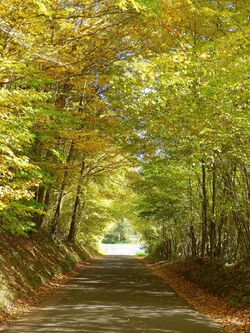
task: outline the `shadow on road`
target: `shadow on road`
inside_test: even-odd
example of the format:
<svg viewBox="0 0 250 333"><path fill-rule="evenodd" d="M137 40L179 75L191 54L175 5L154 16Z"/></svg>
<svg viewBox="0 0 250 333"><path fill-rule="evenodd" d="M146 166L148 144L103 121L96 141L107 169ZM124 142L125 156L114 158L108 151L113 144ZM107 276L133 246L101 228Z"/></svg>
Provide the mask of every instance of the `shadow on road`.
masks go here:
<svg viewBox="0 0 250 333"><path fill-rule="evenodd" d="M120 332L154 333L159 332L184 333L217 333L222 332L217 324L196 312L169 287L165 283L160 277L154 275L137 258L122 256L105 256L83 271L68 284L64 286L39 306L36 310L26 317L18 321L11 327L0 331L8 333L62 332L92 332L99 333L107 332L111 333Z"/></svg>

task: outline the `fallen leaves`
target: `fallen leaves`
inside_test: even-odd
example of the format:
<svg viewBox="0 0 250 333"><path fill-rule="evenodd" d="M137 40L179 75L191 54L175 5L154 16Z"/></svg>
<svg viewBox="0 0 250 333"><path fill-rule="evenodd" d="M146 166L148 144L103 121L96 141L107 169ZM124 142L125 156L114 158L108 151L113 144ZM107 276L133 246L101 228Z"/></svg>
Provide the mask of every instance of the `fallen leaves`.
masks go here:
<svg viewBox="0 0 250 333"><path fill-rule="evenodd" d="M181 273L181 269L178 269L178 264L173 264L166 262L161 262L153 264L148 264L148 267L156 274L160 276L171 285L171 287L191 305L197 310L203 314L208 315L221 325L229 333L250 333L250 311L249 307L240 307L242 308L235 307L227 303L225 299L217 297L201 288L196 284L187 281Z"/></svg>
<svg viewBox="0 0 250 333"><path fill-rule="evenodd" d="M52 292L68 282L81 271L87 266L88 266L92 263L88 261L81 263L67 273L58 275L54 277L49 281L45 283L38 288L32 293L15 301L14 303L10 304L6 310L0 312L0 325L5 326L11 322L23 316L27 313L31 311L37 303L43 299Z"/></svg>

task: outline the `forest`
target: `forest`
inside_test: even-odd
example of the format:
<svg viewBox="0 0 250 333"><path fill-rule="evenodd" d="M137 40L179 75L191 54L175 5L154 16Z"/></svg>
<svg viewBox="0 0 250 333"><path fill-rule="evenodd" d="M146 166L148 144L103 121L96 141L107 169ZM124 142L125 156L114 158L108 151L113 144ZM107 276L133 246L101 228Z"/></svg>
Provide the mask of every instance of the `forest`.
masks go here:
<svg viewBox="0 0 250 333"><path fill-rule="evenodd" d="M162 260L180 260L184 259L216 261L228 264L249 263L250 247L249 203L250 199L249 159L249 4L247 0L50 0L3 0L0 4L0 194L0 231L3 238L8 234L27 238L46 234L54 239L95 244L103 238L109 225L127 219L140 234L149 254Z"/></svg>

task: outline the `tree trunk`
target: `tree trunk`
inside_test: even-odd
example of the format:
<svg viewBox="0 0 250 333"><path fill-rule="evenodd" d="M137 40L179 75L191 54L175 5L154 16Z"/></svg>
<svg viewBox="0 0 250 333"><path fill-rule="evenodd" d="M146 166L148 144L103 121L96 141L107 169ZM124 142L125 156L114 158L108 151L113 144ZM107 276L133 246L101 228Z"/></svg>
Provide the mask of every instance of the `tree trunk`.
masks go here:
<svg viewBox="0 0 250 333"><path fill-rule="evenodd" d="M202 231L201 250L201 258L203 259L205 255L206 246L207 240L207 213L208 205L207 196L206 177L206 165L204 159L202 159Z"/></svg>
<svg viewBox="0 0 250 333"><path fill-rule="evenodd" d="M191 220L189 229L189 233L191 244L191 251L192 259L195 260L197 256L197 242L196 240L194 228L192 218L193 220L193 197L192 184L191 177L189 178L188 187L189 198L190 204Z"/></svg>
<svg viewBox="0 0 250 333"><path fill-rule="evenodd" d="M189 233L191 242L191 249L192 259L195 260L197 255L196 242L195 234L193 225L192 222L189 229Z"/></svg>
<svg viewBox="0 0 250 333"><path fill-rule="evenodd" d="M218 224L217 232L218 236L217 251L217 255L220 260L222 257L222 228L224 223L225 217L223 217L225 216L221 217L221 219Z"/></svg>
<svg viewBox="0 0 250 333"><path fill-rule="evenodd" d="M50 188L48 189L46 189L44 199L44 214L40 216L40 228L42 227L45 220L45 214L48 210L49 205L50 201Z"/></svg>
<svg viewBox="0 0 250 333"><path fill-rule="evenodd" d="M36 197L37 202L41 205L45 204L44 203L45 187L42 185L41 184L37 190ZM40 213L35 213L34 215L34 219L36 226L37 230L38 229L41 227L43 215Z"/></svg>
<svg viewBox="0 0 250 333"><path fill-rule="evenodd" d="M68 164L70 161L71 160L74 148L74 144L72 141L71 143L68 155L66 162L66 168L64 172L62 181L58 196L56 206L55 212L52 220L51 227L51 234L53 235L55 232L58 226L59 218L60 217L61 205L63 196L67 181L68 172Z"/></svg>
<svg viewBox="0 0 250 333"><path fill-rule="evenodd" d="M210 220L210 261L211 263L214 261L215 247L216 236L215 219L215 212L216 194L216 169L215 164L213 164L212 177L212 216Z"/></svg>
<svg viewBox="0 0 250 333"><path fill-rule="evenodd" d="M77 219L77 215L80 204L81 197L82 181L82 176L84 171L85 165L84 158L81 165L81 166L79 178L78 183L75 200L74 207L71 220L70 228L68 236L68 241L74 244L77 232L77 229L79 222Z"/></svg>

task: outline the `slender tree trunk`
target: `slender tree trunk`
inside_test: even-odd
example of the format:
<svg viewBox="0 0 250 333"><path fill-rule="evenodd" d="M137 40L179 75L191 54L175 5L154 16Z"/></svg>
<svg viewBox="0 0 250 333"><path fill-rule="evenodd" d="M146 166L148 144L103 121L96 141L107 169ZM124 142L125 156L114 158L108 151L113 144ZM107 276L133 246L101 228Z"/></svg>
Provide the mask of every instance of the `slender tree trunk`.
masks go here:
<svg viewBox="0 0 250 333"><path fill-rule="evenodd" d="M37 190L36 197L37 202L41 205L45 204L44 203L45 187L42 185L41 184ZM36 228L38 229L40 228L42 223L42 219L43 217L41 213L35 213L34 216L34 220L36 224Z"/></svg>
<svg viewBox="0 0 250 333"><path fill-rule="evenodd" d="M189 229L189 233L191 242L191 247L192 259L195 260L197 255L196 246L196 240L194 230L194 228L192 222Z"/></svg>
<svg viewBox="0 0 250 333"><path fill-rule="evenodd" d="M48 210L49 205L50 201L50 188L48 189L46 189L44 199L44 207L43 211L44 209L44 214L40 216L40 220L39 221L40 225L40 229L42 227L45 220L45 214Z"/></svg>
<svg viewBox="0 0 250 333"><path fill-rule="evenodd" d="M224 223L225 217L223 217L225 216L221 217L221 219L218 224L217 232L218 236L217 251L218 258L221 259L222 255L222 228Z"/></svg>
<svg viewBox="0 0 250 333"><path fill-rule="evenodd" d="M34 221L36 224L36 228L39 229L41 228L44 222L45 218L45 213L47 212L50 200L50 189L46 189L44 186L40 186L37 191L36 198L37 202L41 204L42 206L42 212L40 213L35 213L34 216Z"/></svg>
<svg viewBox="0 0 250 333"><path fill-rule="evenodd" d="M210 220L210 261L211 263L214 261L215 245L216 237L215 218L216 192L216 169L215 164L213 164L212 177L212 216Z"/></svg>
<svg viewBox="0 0 250 333"><path fill-rule="evenodd" d="M77 219L77 215L80 204L81 199L82 181L82 176L84 171L85 165L84 158L81 165L81 166L79 178L77 188L73 211L71 221L70 228L68 236L68 241L74 244L77 232L77 229L79 222Z"/></svg>
<svg viewBox="0 0 250 333"><path fill-rule="evenodd" d="M207 213L208 205L207 194L206 175L206 165L204 159L202 159L202 231L201 250L201 258L203 259L205 255L206 246L207 240Z"/></svg>
<svg viewBox="0 0 250 333"><path fill-rule="evenodd" d="M249 173L246 168L245 165L242 169L243 177L246 188L246 193L247 191L246 197L246 201L247 199L248 204L250 204L250 180ZM248 209L247 212L249 218L250 216L250 212Z"/></svg>
<svg viewBox="0 0 250 333"><path fill-rule="evenodd" d="M55 212L51 223L51 234L53 235L57 229L60 215L62 199L63 197L67 181L68 172L68 164L70 161L72 157L74 148L74 144L72 141L70 147L66 162L66 168L64 172L62 181L58 196L56 206Z"/></svg>
<svg viewBox="0 0 250 333"><path fill-rule="evenodd" d="M190 204L191 220L189 229L189 233L191 244L191 251L192 259L195 260L197 255L196 240L194 228L192 218L193 220L193 200L192 183L191 178L189 178L188 188Z"/></svg>

